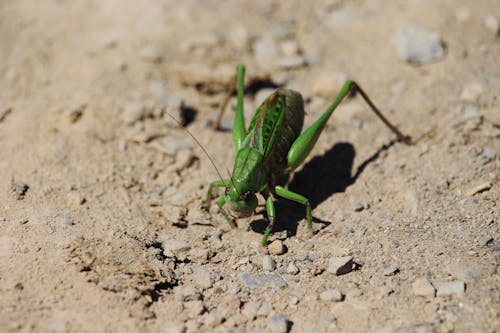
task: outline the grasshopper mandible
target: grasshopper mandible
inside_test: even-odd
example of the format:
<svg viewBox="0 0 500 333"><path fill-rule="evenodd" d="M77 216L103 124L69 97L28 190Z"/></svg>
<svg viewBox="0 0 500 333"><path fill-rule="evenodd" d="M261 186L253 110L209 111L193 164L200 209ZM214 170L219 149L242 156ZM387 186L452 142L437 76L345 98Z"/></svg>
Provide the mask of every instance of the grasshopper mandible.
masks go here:
<svg viewBox="0 0 500 333"><path fill-rule="evenodd" d="M243 112L244 75L245 69L243 65L237 65L237 103L233 129L233 143L236 153L236 158L231 178L213 181L210 185L207 194L205 205L209 207L213 189L217 187L226 187L225 193L217 200L217 204L229 225L235 227L232 215L239 219L252 215L258 204L256 193L260 193L265 199L267 215L269 222L262 239L262 246L266 246L276 217L274 201L278 197L288 199L299 203L305 206L309 233L313 235L311 206L308 199L302 195L291 191L284 187L291 172L297 168L306 158L310 153L324 128L326 123L341 101L352 92L358 92L370 107L373 112L396 134L398 139L406 143L410 143L410 137L404 135L392 124L386 119L361 88L353 81L347 80L333 102L323 114L311 126L301 133L304 119L304 102L300 93L287 89L278 89L261 104L252 118L249 128L246 130ZM224 206L229 207L229 212L225 211Z"/></svg>

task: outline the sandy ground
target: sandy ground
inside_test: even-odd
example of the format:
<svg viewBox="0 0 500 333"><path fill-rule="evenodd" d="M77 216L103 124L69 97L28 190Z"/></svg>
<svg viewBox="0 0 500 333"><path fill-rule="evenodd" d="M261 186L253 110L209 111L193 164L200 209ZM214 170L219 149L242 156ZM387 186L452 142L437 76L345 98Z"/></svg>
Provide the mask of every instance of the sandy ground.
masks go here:
<svg viewBox="0 0 500 333"><path fill-rule="evenodd" d="M0 332L496 332L500 331L499 211L500 115L500 43L497 35L500 4L492 0L382 1L183 1L23 1L0 1ZM202 143L224 177L232 169L234 153L230 131L214 131L210 126L220 110L238 63L247 65L245 110L249 117L260 101L277 86L299 90L306 100L306 126L324 111L346 78L355 79L398 127L417 142L411 146L394 142L394 135L373 115L359 97L350 98L336 111L306 163L294 174L289 187L309 198L313 208L315 236L308 238L303 207L280 199L277 205L277 219L269 250L259 246L266 219L261 205L253 217L239 220L237 229L230 229L213 205L208 213L201 208L209 182L218 179L217 172L183 127L167 116L171 112ZM436 59L417 66L401 59L393 42L395 33L412 25L438 35L446 52ZM235 101L232 97L222 124L230 130ZM347 265L337 271L335 261L347 260Z"/></svg>

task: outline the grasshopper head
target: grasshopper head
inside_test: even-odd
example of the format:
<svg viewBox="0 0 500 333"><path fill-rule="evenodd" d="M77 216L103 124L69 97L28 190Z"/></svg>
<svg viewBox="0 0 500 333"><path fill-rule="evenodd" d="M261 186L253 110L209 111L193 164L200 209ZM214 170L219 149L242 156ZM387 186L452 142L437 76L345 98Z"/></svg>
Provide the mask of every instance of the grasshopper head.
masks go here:
<svg viewBox="0 0 500 333"><path fill-rule="evenodd" d="M241 195L235 186L230 186L225 196L226 204L234 215L239 218L248 217L252 215L258 204L257 198L254 192L249 191L243 192Z"/></svg>

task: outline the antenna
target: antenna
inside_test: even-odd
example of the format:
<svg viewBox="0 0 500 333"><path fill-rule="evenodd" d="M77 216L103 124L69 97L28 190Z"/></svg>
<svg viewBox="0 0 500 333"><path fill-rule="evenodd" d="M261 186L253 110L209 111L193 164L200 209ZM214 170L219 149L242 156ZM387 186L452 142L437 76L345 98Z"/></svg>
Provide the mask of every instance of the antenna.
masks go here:
<svg viewBox="0 0 500 333"><path fill-rule="evenodd" d="M201 149L208 158L211 163L214 167L220 179L223 180L222 176L213 160L204 147L189 130L185 127L183 125L179 120L175 118L172 114L165 110L166 114L170 117L181 127L185 130L196 143Z"/></svg>

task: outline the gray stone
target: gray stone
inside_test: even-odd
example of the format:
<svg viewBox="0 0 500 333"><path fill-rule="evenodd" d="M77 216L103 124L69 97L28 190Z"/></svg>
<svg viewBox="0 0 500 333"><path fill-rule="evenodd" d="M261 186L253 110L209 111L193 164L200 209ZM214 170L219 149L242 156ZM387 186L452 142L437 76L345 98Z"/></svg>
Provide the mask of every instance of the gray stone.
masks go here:
<svg viewBox="0 0 500 333"><path fill-rule="evenodd" d="M244 286L245 287L249 289L257 289L261 287L262 285L262 283L255 277L250 273L246 272L244 272L240 274L240 280L241 282Z"/></svg>
<svg viewBox="0 0 500 333"><path fill-rule="evenodd" d="M257 312L257 316L262 316L266 317L273 311L273 307L270 303L263 301L258 311Z"/></svg>
<svg viewBox="0 0 500 333"><path fill-rule="evenodd" d="M393 42L396 46L399 58L407 62L417 64L424 64L442 59L445 55L443 46L440 38L438 34L426 30L419 27L409 27L397 31L393 38Z"/></svg>
<svg viewBox="0 0 500 333"><path fill-rule="evenodd" d="M390 266L385 267L383 271L384 276L391 276L397 274L399 272L399 268L398 267L394 265L390 265Z"/></svg>
<svg viewBox="0 0 500 333"><path fill-rule="evenodd" d="M273 271L276 267L276 263L272 257L268 255L267 255L263 257L262 266L264 270L269 271Z"/></svg>
<svg viewBox="0 0 500 333"><path fill-rule="evenodd" d="M363 204L359 202L352 204L353 209L355 212L359 212L363 210L365 209L363 208L365 208Z"/></svg>
<svg viewBox="0 0 500 333"><path fill-rule="evenodd" d="M275 314L270 315L267 320L266 322L269 329L272 333L285 333L289 331L290 327L290 322L287 317L286 318L283 314L277 313L273 313Z"/></svg>
<svg viewBox="0 0 500 333"><path fill-rule="evenodd" d="M455 295L460 296L464 294L465 293L465 289L466 287L465 282L461 281L454 281L452 282L445 282L439 285L438 289L437 290L437 296L450 296Z"/></svg>
<svg viewBox="0 0 500 333"><path fill-rule="evenodd" d="M333 273L336 275L342 275L348 273L352 271L354 267L353 257L351 256L347 256L343 257L331 257L329 261L328 272Z"/></svg>
<svg viewBox="0 0 500 333"><path fill-rule="evenodd" d="M261 281L268 285L270 285L277 288L283 288L287 286L287 284L285 280L279 275L275 274L268 274L261 276Z"/></svg>

